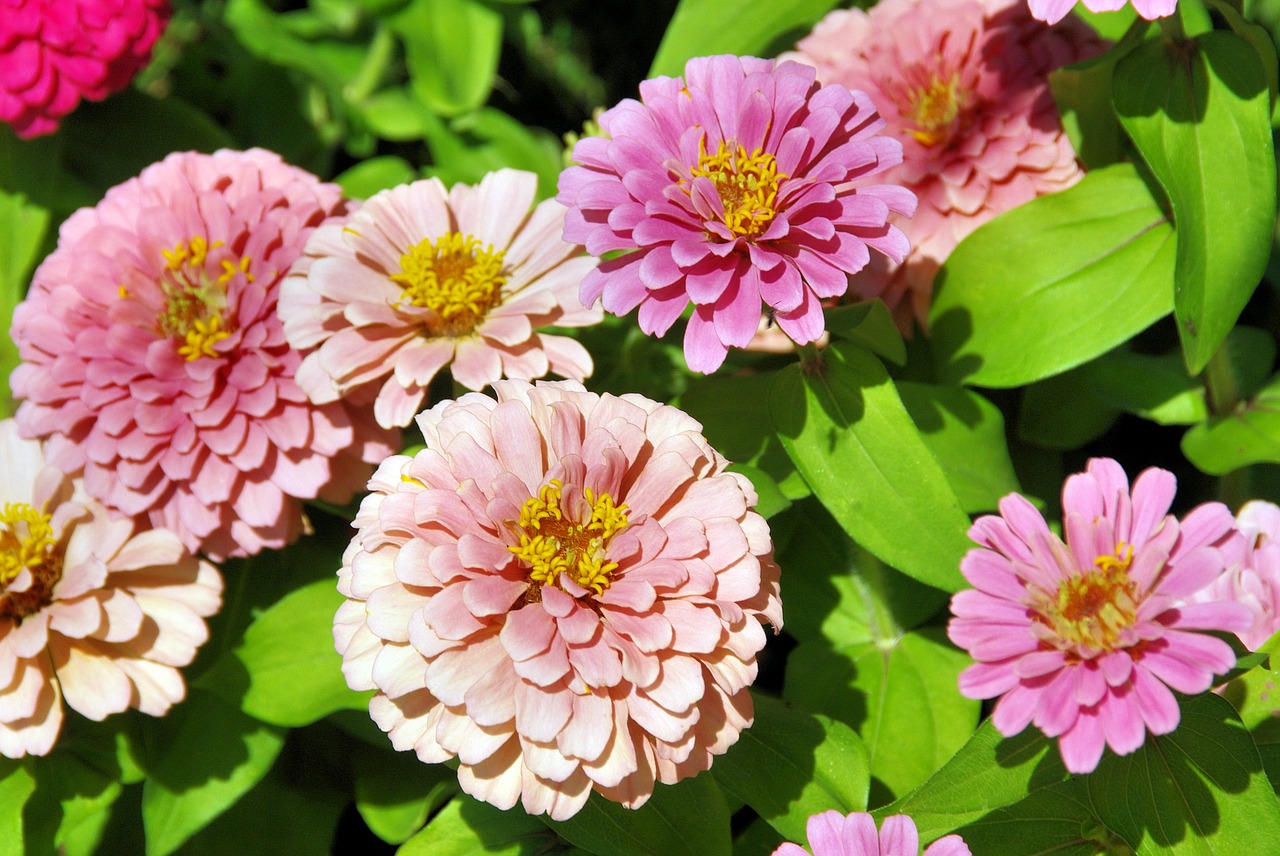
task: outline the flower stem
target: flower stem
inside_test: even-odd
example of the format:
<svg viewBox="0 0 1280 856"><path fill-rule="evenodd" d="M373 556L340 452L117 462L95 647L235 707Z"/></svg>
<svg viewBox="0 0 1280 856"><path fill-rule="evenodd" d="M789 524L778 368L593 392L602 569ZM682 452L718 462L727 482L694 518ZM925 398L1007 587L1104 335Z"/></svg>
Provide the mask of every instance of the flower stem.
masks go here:
<svg viewBox="0 0 1280 856"><path fill-rule="evenodd" d="M1227 347L1224 342L1217 350L1210 359L1201 375L1201 379L1205 386L1208 409L1211 416L1223 416L1232 412L1240 401L1239 394Z"/></svg>
<svg viewBox="0 0 1280 856"><path fill-rule="evenodd" d="M1164 40L1168 44L1180 46L1188 40L1180 12L1175 9L1174 14L1158 19Z"/></svg>

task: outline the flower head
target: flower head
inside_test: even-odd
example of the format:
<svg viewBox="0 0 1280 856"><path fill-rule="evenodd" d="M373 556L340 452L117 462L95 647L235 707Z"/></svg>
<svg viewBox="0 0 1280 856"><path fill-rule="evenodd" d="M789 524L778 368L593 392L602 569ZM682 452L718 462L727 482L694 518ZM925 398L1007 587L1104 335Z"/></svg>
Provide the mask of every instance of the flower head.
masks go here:
<svg viewBox="0 0 1280 856"><path fill-rule="evenodd" d="M878 832L872 814L859 812L843 815L833 810L811 816L807 822L806 833L812 856L920 856L919 839L914 822L908 815L896 815L885 818ZM923 856L970 856L971 852L959 835L949 835L936 841L923 851ZM787 842L778 847L771 856L809 856L808 852L796 844Z"/></svg>
<svg viewBox="0 0 1280 856"><path fill-rule="evenodd" d="M28 298L15 310L12 335L25 362L11 376L15 396L26 398L16 417L25 436L44 437L50 462L70 473L83 467L85 491L109 507L176 532L188 548L217 558L284 546L303 530L302 497L345 502L368 477L368 465L391 451L394 438L345 404L312 405L293 379L302 357L287 345L276 309L279 284L315 227L344 209L339 190L263 151L174 154L110 191L97 207L76 212L61 227L58 246L36 272Z"/></svg>
<svg viewBox="0 0 1280 856"><path fill-rule="evenodd" d="M895 218L912 245L904 262L878 258L852 282L851 293L860 298L883 297L906 333L915 321L926 324L935 273L961 239L997 215L1039 196L1069 187L1083 175L1060 119L1047 78L1051 70L1101 52L1102 43L1089 27L1075 19L1051 29L1031 17L1021 0L883 0L868 10L834 10L797 44L797 52L783 56L816 66L818 80L867 92L887 124L886 133L903 143L903 160L882 178L906 186L918 196L920 204L911 220Z"/></svg>
<svg viewBox="0 0 1280 856"><path fill-rule="evenodd" d="M521 801L526 811L563 819L579 811L592 790L632 808L646 802L656 782L671 783L706 769L752 720L751 685L765 638L762 622L781 627L778 576L767 524L754 510L755 490L704 441L697 423L679 410L636 396L597 396L573 382L503 381L494 384L498 400L477 393L441 403L417 417L427 444L415 457L391 456L376 472L355 523L358 529L339 573L339 591L348 599L336 615L334 635L349 686L376 690L370 713L399 750L413 749L424 762L457 759L462 789L503 809Z"/></svg>
<svg viewBox="0 0 1280 856"><path fill-rule="evenodd" d="M560 238L565 209L552 199L530 210L536 191L536 175L505 168L489 174L475 187L459 184L448 190L436 178L379 192L346 221L320 227L309 240L304 259L283 284L279 309L289 341L299 349L312 349L299 371L298 382L315 402L332 402L360 387L378 388L374 414L383 427L406 426L421 407L427 386L439 370L450 364L455 381L477 392L503 376L531 381L552 371L581 381L592 372L591 355L574 339L537 332L541 326L577 327L600 322L601 312L578 303L578 287L597 262Z"/></svg>
<svg viewBox="0 0 1280 856"><path fill-rule="evenodd" d="M1056 24L1072 10L1079 0L1027 0L1033 17L1051 24ZM1132 0L1131 4L1140 17L1149 21L1174 14L1178 0ZM1126 6L1126 0L1083 0L1085 7L1094 13L1114 11Z"/></svg>
<svg viewBox="0 0 1280 856"><path fill-rule="evenodd" d="M1243 559L1193 598L1196 602L1235 601L1248 607L1253 617L1251 626L1239 635L1241 642L1251 650L1257 650L1280 629L1280 508L1269 502L1255 500L1244 504L1236 518L1236 526L1246 541Z"/></svg>
<svg viewBox="0 0 1280 856"><path fill-rule="evenodd" d="M179 667L189 664L208 634L204 619L218 610L223 582L214 566L190 556L173 533L158 529L136 531L133 521L112 513L84 495L80 482L45 464L39 442L21 439L12 420L0 421L0 689L0 754L10 758L49 753L63 722L63 703L95 721L131 707L159 717L186 695Z"/></svg>
<svg viewBox="0 0 1280 856"><path fill-rule="evenodd" d="M11 125L20 137L28 138L56 131L60 120L77 106L81 99L98 101L124 88L149 60L154 45L167 23L169 12L168 0L0 0L0 120Z"/></svg>
<svg viewBox="0 0 1280 856"><path fill-rule="evenodd" d="M599 123L608 136L582 139L573 150L574 165L561 174L557 199L569 206L564 235L596 255L616 250L634 251L603 263L582 282L581 299L587 306L602 298L605 310L620 315L639 307L638 322L645 333L664 335L692 300L694 309L685 332L684 349L690 369L710 373L722 363L729 347L746 347L755 333L765 305L775 312L776 324L797 343L813 342L825 330L820 300L844 294L849 275L868 265L870 248L900 261L909 248L901 231L888 222L891 210L908 217L916 205L913 195L899 186L858 183L901 161L901 145L877 132L884 126L867 95L838 86L818 86L813 69L796 63L729 56L690 59L683 78L658 77L640 84L640 102L628 99L601 115Z"/></svg>
<svg viewBox="0 0 1280 856"><path fill-rule="evenodd" d="M1181 522L1168 513L1175 491L1174 476L1154 467L1141 473L1131 489L1122 467L1111 459L1091 459L1085 472L1071 476L1063 486L1064 541L1050 531L1038 511L1022 497L1012 493L1000 502L1001 515L978 518L968 535L982 546L967 553L960 566L965 578L977 588L953 596L949 638L979 661L960 675L960 691L971 699L999 697L992 718L998 731L1009 737L1033 723L1050 737L1058 737L1063 760L1070 772L1089 773L1097 766L1105 743L1121 756L1140 748L1148 731L1157 735L1172 732L1181 715L1171 690L1191 694L1203 692L1236 661L1229 645L1199 630L1243 631L1252 623L1246 607L1230 602L1194 603L1195 594L1214 582L1243 555L1244 543L1227 508L1219 503L1207 503L1192 510Z"/></svg>

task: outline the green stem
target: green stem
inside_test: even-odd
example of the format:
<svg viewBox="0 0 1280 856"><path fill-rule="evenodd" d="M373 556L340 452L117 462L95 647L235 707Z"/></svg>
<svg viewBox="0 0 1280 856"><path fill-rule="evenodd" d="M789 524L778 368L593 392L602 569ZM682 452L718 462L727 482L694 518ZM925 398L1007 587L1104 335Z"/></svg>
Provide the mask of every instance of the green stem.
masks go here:
<svg viewBox="0 0 1280 856"><path fill-rule="evenodd" d="M346 90L348 100L357 104L368 98L376 89L384 76L387 67L394 55L395 41L391 31L385 27L378 27L367 52L365 60L354 79L349 84Z"/></svg>
<svg viewBox="0 0 1280 856"><path fill-rule="evenodd" d="M1211 357L1201 376L1206 390L1207 404L1211 416L1224 416L1233 411L1240 401L1239 393L1227 349L1224 343Z"/></svg>
<svg viewBox="0 0 1280 856"><path fill-rule="evenodd" d="M822 356L820 351L814 343L796 344L796 351L799 357L802 371L806 372L815 372L820 371L823 364Z"/></svg>
<svg viewBox="0 0 1280 856"><path fill-rule="evenodd" d="M1174 13L1166 17L1159 18L1158 22L1161 28L1163 37L1166 43L1174 45L1181 45L1188 41L1180 12L1176 8Z"/></svg>

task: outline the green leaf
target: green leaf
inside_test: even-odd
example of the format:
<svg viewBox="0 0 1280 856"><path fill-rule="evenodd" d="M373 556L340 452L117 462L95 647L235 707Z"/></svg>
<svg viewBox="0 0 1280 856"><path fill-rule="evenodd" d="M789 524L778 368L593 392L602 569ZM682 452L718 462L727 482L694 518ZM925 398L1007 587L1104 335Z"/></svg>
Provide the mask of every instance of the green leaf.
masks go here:
<svg viewBox="0 0 1280 856"><path fill-rule="evenodd" d="M1228 366L1236 394L1241 398L1251 397L1263 387L1269 376L1276 357L1277 349L1275 340L1269 331L1255 327L1239 325L1231 330L1223 345Z"/></svg>
<svg viewBox="0 0 1280 856"><path fill-rule="evenodd" d="M339 709L366 709L371 694L350 691L341 672L342 659L332 645L333 616L342 600L332 579L321 579L293 592L259 615L245 632L242 642L216 666L210 675L202 676L199 684L218 693L255 718L274 725L297 726L309 724Z"/></svg>
<svg viewBox="0 0 1280 856"><path fill-rule="evenodd" d="M461 794L442 809L427 826L397 850L397 856L537 856L548 852L556 837L544 824L518 807L505 812Z"/></svg>
<svg viewBox="0 0 1280 856"><path fill-rule="evenodd" d="M974 391L957 387L947 387L904 381L896 385L902 401L926 444L940 463L963 509L969 513L995 509L1000 498L1020 487L1010 459L1003 416L999 408Z"/></svg>
<svg viewBox="0 0 1280 856"><path fill-rule="evenodd" d="M659 75L682 76L686 61L692 57L728 54L772 57L781 49L790 47L835 5L839 0L746 0L727 6L720 0L681 0L668 26L649 73L650 77Z"/></svg>
<svg viewBox="0 0 1280 856"><path fill-rule="evenodd" d="M23 812L26 803L35 789L35 780L27 765L4 758L0 763L0 856L24 856L24 835Z"/></svg>
<svg viewBox="0 0 1280 856"><path fill-rule="evenodd" d="M1097 820L1089 798L1087 779L1072 778L1064 782L1039 789L1017 803L993 811L979 820L956 830L973 852L995 854L1052 854L1056 856L1098 856L1102 854L1123 854L1132 852L1123 839L1107 829Z"/></svg>
<svg viewBox="0 0 1280 856"><path fill-rule="evenodd" d="M540 129L528 127L500 110L489 106L447 123L423 111L424 129L436 163L423 173L440 178L447 186L459 182L478 183L487 173L505 167L524 169L538 174L538 199L544 199L555 195L558 176L563 167L560 144L550 133Z"/></svg>
<svg viewBox="0 0 1280 856"><path fill-rule="evenodd" d="M385 155L364 160L335 177L334 181L341 185L346 195L359 199L366 199L382 190L414 181L418 176L416 171L404 160L398 156Z"/></svg>
<svg viewBox="0 0 1280 856"><path fill-rule="evenodd" d="M1096 57L1051 71L1048 79L1064 128L1078 157L1091 170L1119 162L1124 156L1124 135L1112 108L1110 94L1115 65L1124 52L1113 50Z"/></svg>
<svg viewBox="0 0 1280 856"><path fill-rule="evenodd" d="M1189 425L1203 421L1207 416L1204 389L1199 380L1188 376L1181 358L1178 354L1155 356L1115 350L1082 367L1082 382L1091 395L1104 404L1139 416L1162 425Z"/></svg>
<svg viewBox="0 0 1280 856"><path fill-rule="evenodd" d="M425 765L412 753L393 752L360 745L352 756L356 808L371 831L388 843L399 844L406 841L422 828L428 817L458 791L456 772L443 764Z"/></svg>
<svg viewBox="0 0 1280 856"><path fill-rule="evenodd" d="M750 480L757 493L758 501L755 508L765 519L770 518L790 507L791 501L785 494L776 480L759 468L748 465L732 464L729 469L744 475Z"/></svg>
<svg viewBox="0 0 1280 856"><path fill-rule="evenodd" d="M1086 373L1083 369L1076 369L1030 385L1025 389L1018 417L1017 436L1026 443L1046 449L1065 450L1078 448L1106 433L1116 421L1119 411L1091 394Z"/></svg>
<svg viewBox="0 0 1280 856"><path fill-rule="evenodd" d="M497 70L502 37L502 18L499 12L476 0L414 0L402 12L388 19L390 26L403 39L414 91L433 112L443 116L455 116L479 108L488 98Z"/></svg>
<svg viewBox="0 0 1280 856"><path fill-rule="evenodd" d="M648 856L653 853L668 856L730 856L732 846L730 834L730 813L724 798L712 777L706 772L669 786L658 784L649 800L638 809L630 809L593 794L581 811L568 820L560 822L545 820L546 824L562 839L598 856ZM714 766L719 766L724 759L717 759Z"/></svg>
<svg viewBox="0 0 1280 856"><path fill-rule="evenodd" d="M1175 313L1186 362L1191 374L1200 372L1229 332L1258 283L1270 254L1276 210L1276 166L1272 145L1268 80L1257 54L1245 39L1227 32L1210 32L1175 47L1159 40L1143 44L1118 63L1113 100L1119 119L1169 197L1176 226Z"/></svg>
<svg viewBox="0 0 1280 856"><path fill-rule="evenodd" d="M1119 164L1089 172L1078 184L1065 191L1036 199L988 222L959 244L939 273L931 316L931 331L941 381L993 387L1017 387L1078 366L1124 342L1171 310L1175 244L1169 222L1133 166Z"/></svg>
<svg viewBox="0 0 1280 856"><path fill-rule="evenodd" d="M872 354L852 343L835 343L822 351L820 368L787 367L778 375L769 398L769 411L781 441L810 487L850 536L890 565L927 584L953 592L964 585L958 569L960 558L972 546L965 534L970 524L941 468L906 411L888 374Z"/></svg>
<svg viewBox="0 0 1280 856"><path fill-rule="evenodd" d="M826 328L832 336L848 339L859 343L881 357L899 365L905 364L907 357L905 344L889 310L883 301L877 299L839 306L826 310Z"/></svg>
<svg viewBox="0 0 1280 856"><path fill-rule="evenodd" d="M741 734L738 743L712 765L713 775L725 792L742 800L783 836L794 841L802 841L808 816L831 809L847 813L866 809L869 780L867 751L857 734L845 724L810 712L754 692L755 723Z"/></svg>
<svg viewBox="0 0 1280 856"><path fill-rule="evenodd" d="M1229 415L1213 419L1190 428L1182 438L1181 447L1184 455L1200 470L1211 475L1224 475L1242 467L1257 463L1280 462L1280 374L1274 376L1253 399L1240 405Z"/></svg>
<svg viewBox="0 0 1280 856"><path fill-rule="evenodd" d="M267 774L285 742L282 731L252 719L213 694L193 689L184 703L175 707L167 717L157 721L147 733L148 777L143 786L142 818L146 834L147 856L166 856L235 803Z"/></svg>

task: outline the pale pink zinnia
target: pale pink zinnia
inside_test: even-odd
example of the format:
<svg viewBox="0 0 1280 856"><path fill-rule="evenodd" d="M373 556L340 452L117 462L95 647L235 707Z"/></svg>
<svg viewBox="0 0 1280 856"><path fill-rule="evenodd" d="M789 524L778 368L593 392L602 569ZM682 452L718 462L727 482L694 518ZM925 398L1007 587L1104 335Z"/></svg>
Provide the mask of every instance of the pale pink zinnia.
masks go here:
<svg viewBox="0 0 1280 856"><path fill-rule="evenodd" d="M878 832L873 816L865 811L843 815L837 811L832 810L809 817L806 828L810 852L791 842L781 844L771 856L822 856L921 856L919 837L913 820L908 815L894 815L884 819ZM970 856L971 852L960 836L952 834L937 840L923 851L923 856Z"/></svg>
<svg viewBox="0 0 1280 856"><path fill-rule="evenodd" d="M900 228L889 223L891 211L908 217L915 208L915 196L897 185L863 183L901 161L901 144L878 133L885 126L867 95L838 86L818 86L813 69L797 63L728 56L690 59L683 78L658 77L640 84L640 102L628 98L599 117L606 136L582 138L572 152L576 165L561 173L558 199L570 207L564 235L597 256L615 250L633 251L604 262L583 281L581 299L587 306L602 298L604 309L619 316L639 307L638 323L647 334L664 335L692 301L694 309L685 332L684 351L690 369L709 373L721 365L729 347L747 347L767 306L781 330L798 343L814 342L825 331L821 300L845 294L851 275L867 266L871 248L899 262L909 248Z"/></svg>
<svg viewBox="0 0 1280 856"><path fill-rule="evenodd" d="M526 811L563 819L577 813L593 790L630 808L645 803L657 782L672 783L706 769L754 719L750 693L765 635L762 622L781 628L778 576L767 522L752 509L757 494L702 437L699 424L682 412L636 395L595 395L571 381L527 383L505 379L494 384L498 400L476 393L439 404L417 417L427 444L415 457L391 456L376 472L355 523L358 529L339 573L339 591L348 598L335 617L334 637L350 687L376 690L370 712L398 750L413 750L426 763L456 759L462 789L505 810L520 801Z"/></svg>
<svg viewBox="0 0 1280 856"><path fill-rule="evenodd" d="M882 0L869 9L833 10L797 46L797 53L783 56L816 66L818 81L866 91L887 123L886 133L903 143L902 162L882 178L909 187L920 199L912 220L894 219L908 237L912 249L903 263L878 258L852 282L850 294L861 298L884 298L904 332L910 332L914 321L926 325L933 282L938 269L961 239L995 216L1040 196L1067 188L1083 175L1062 125L1048 81L1050 71L1101 52L1103 45L1091 29L1075 18L1053 29L1030 17L1023 0Z"/></svg>
<svg viewBox="0 0 1280 856"><path fill-rule="evenodd" d="M174 154L110 191L96 207L78 210L62 226L57 247L36 272L28 297L15 310L12 335L25 362L11 376L14 395L25 399L16 416L25 436L47 438L46 457L68 473L83 468L86 492L109 507L176 532L188 548L215 557L248 555L290 543L305 527L301 499L318 497L341 504L367 480L372 464L399 444L361 412L341 404L313 405L293 380L302 356L288 346L276 310L279 283L317 225L345 210L340 190L262 150Z"/></svg>
<svg viewBox="0 0 1280 856"><path fill-rule="evenodd" d="M1071 11L1080 0L1027 0L1033 17L1051 24L1056 24ZM1172 15L1176 9L1177 0L1132 0L1131 4L1140 17L1149 21ZM1083 5L1092 12L1106 12L1118 10L1130 4L1130 0L1083 0Z"/></svg>
<svg viewBox="0 0 1280 856"><path fill-rule="evenodd" d="M44 463L39 442L21 439L12 420L0 421L0 754L12 758L49 753L57 738L64 718L63 703L94 721L131 708L160 717L185 696L185 685L178 668L189 664L208 635L205 621L220 605L222 581L215 567L190 555L173 533L158 529L137 531L132 521L109 511L83 494L80 482Z"/></svg>
<svg viewBox="0 0 1280 856"><path fill-rule="evenodd" d="M1194 603L1195 594L1214 582L1243 555L1244 543L1227 508L1220 503L1201 504L1180 521L1168 513L1177 486L1170 472L1152 467L1139 475L1131 491L1124 470L1112 459L1091 459L1085 472L1067 478L1062 496L1064 541L1050 531L1040 513L1023 497L1011 493L1000 502L1001 516L979 517L968 534L982 546L967 553L960 566L965 578L977 588L953 596L949 637L978 661L960 675L960 690L967 698L999 698L991 719L1002 735L1013 736L1032 723L1058 742L1067 770L1084 774L1096 768L1106 743L1119 755L1131 753L1143 745L1146 730L1156 735L1169 733L1179 724L1179 707L1170 689L1189 695L1203 692L1236 662L1228 643L1200 631L1244 631L1253 620L1245 606L1231 602Z"/></svg>
<svg viewBox="0 0 1280 856"><path fill-rule="evenodd" d="M1255 500L1243 505L1236 517L1236 526L1246 541L1243 559L1214 583L1196 596L1195 601L1231 600L1246 605L1253 616L1251 626L1239 635L1241 642L1251 650L1259 650L1280 628L1280 507L1267 501Z"/></svg>
<svg viewBox="0 0 1280 856"><path fill-rule="evenodd" d="M20 137L29 138L54 132L62 118L76 108L81 99L98 101L124 88L150 59L152 49L169 19L169 0L0 0L0 122L9 123Z"/></svg>

